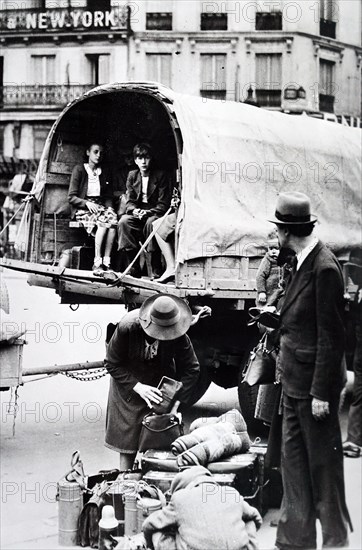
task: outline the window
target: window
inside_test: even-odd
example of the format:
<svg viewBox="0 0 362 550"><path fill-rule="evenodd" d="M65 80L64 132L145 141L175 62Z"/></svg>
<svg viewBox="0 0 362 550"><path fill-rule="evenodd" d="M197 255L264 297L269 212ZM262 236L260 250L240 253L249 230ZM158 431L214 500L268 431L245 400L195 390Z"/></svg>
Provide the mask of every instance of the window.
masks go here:
<svg viewBox="0 0 362 550"><path fill-rule="evenodd" d="M146 30L163 30L165 31L172 30L172 13L146 13Z"/></svg>
<svg viewBox="0 0 362 550"><path fill-rule="evenodd" d="M282 72L282 54L256 54L256 99L258 104L262 107L281 107Z"/></svg>
<svg viewBox="0 0 362 550"><path fill-rule="evenodd" d="M0 125L0 154L4 154L4 126L2 125Z"/></svg>
<svg viewBox="0 0 362 550"><path fill-rule="evenodd" d="M33 130L33 135L34 155L34 159L39 160L41 156L46 139L50 129L50 126L34 125Z"/></svg>
<svg viewBox="0 0 362 550"><path fill-rule="evenodd" d="M36 85L47 85L55 83L55 55L33 55L32 58L33 71L32 73L35 86Z"/></svg>
<svg viewBox="0 0 362 550"><path fill-rule="evenodd" d="M90 54L86 56L88 60L89 70L89 83L96 86L103 84L109 83L109 54Z"/></svg>
<svg viewBox="0 0 362 550"><path fill-rule="evenodd" d="M153 54L149 53L151 54L146 54L147 64L147 79L154 81L159 82L166 86L171 87L172 75L172 54Z"/></svg>
<svg viewBox="0 0 362 550"><path fill-rule="evenodd" d="M110 0L87 0L87 8L91 11L96 11L100 10L101 11L105 11L110 10L111 6L110 4Z"/></svg>
<svg viewBox="0 0 362 550"><path fill-rule="evenodd" d="M87 6L87 0L45 0L45 8L47 9L72 8L86 8Z"/></svg>
<svg viewBox="0 0 362 550"><path fill-rule="evenodd" d="M227 13L201 13L201 30L206 31L212 31L227 30L228 26Z"/></svg>
<svg viewBox="0 0 362 550"><path fill-rule="evenodd" d="M256 22L255 29L263 31L268 30L282 30L282 12L256 12Z"/></svg>
<svg viewBox="0 0 362 550"><path fill-rule="evenodd" d="M201 88L200 93L202 97L214 99L219 99L226 100L226 54L201 54Z"/></svg>
<svg viewBox="0 0 362 550"><path fill-rule="evenodd" d="M319 110L325 112L334 112L334 104L335 96L334 98L335 80L335 63L332 61L320 59L320 64L319 91Z"/></svg>
<svg viewBox="0 0 362 550"><path fill-rule="evenodd" d="M335 0L320 0L320 35L332 38L336 38L336 23L337 5Z"/></svg>

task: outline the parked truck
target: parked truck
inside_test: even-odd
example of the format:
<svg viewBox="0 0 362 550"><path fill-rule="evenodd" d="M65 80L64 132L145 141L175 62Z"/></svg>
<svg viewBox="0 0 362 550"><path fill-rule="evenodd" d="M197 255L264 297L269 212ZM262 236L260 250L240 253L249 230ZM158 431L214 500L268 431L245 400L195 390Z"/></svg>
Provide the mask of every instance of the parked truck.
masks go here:
<svg viewBox="0 0 362 550"><path fill-rule="evenodd" d="M190 333L203 368L195 397L203 394L211 380L224 387L239 386L240 405L247 419L252 423L256 389L240 384L240 374L246 359L258 336L257 328L247 326L249 307L255 305L257 268L266 250L266 239L273 226L266 220L273 212L278 192L296 190L308 193L319 221L317 232L343 262L350 250L361 244L361 130L300 115L287 115L240 103L211 100L179 94L156 83L131 82L99 86L70 103L54 123L46 142L30 198L26 203L17 244L23 259L4 261L7 267L29 272L29 284L54 288L63 303L74 304L96 302L125 304L129 308L138 306L151 294L163 292L186 299L191 307L210 305L213 315L192 327ZM85 230L70 219L68 196L70 176L74 165L82 161L84 150L93 139L105 143L107 162L116 167L120 150L141 141L149 141L155 152L155 163L169 172L180 195L175 236L176 276L174 284L161 285L146 277L138 278L119 274L109 278L94 277L91 268L92 253L87 257L89 243L85 243ZM70 254L71 265L59 261L65 254Z"/></svg>

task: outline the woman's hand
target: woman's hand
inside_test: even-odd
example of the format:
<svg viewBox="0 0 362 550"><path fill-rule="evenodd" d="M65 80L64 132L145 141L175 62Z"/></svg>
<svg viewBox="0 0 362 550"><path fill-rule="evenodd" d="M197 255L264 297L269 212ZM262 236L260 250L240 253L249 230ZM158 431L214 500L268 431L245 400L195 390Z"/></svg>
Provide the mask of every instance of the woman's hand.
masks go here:
<svg viewBox="0 0 362 550"><path fill-rule="evenodd" d="M162 397L162 393L159 389L149 385L138 382L134 387L133 390L147 403L148 407L152 408L153 403L157 404L161 403L163 399Z"/></svg>
<svg viewBox="0 0 362 550"><path fill-rule="evenodd" d="M98 211L98 205L93 202L87 200L86 205L90 213L96 214Z"/></svg>

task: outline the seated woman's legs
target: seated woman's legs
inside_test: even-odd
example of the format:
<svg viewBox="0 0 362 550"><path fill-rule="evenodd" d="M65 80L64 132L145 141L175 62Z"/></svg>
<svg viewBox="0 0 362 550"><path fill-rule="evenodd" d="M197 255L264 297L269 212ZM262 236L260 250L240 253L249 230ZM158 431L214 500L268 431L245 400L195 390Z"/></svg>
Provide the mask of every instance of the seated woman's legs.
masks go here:
<svg viewBox="0 0 362 550"><path fill-rule="evenodd" d="M107 228L98 226L95 235L95 253L93 269L102 267L102 246L107 232Z"/></svg>
<svg viewBox="0 0 362 550"><path fill-rule="evenodd" d="M166 269L159 279L154 280L157 282L164 282L175 276L175 258L174 254L173 245L169 242L164 240L156 233L155 237L158 244L160 248L166 263Z"/></svg>
<svg viewBox="0 0 362 550"><path fill-rule="evenodd" d="M106 267L110 268L110 259L114 241L116 236L116 229L110 227L107 231L104 250L103 259L103 263Z"/></svg>

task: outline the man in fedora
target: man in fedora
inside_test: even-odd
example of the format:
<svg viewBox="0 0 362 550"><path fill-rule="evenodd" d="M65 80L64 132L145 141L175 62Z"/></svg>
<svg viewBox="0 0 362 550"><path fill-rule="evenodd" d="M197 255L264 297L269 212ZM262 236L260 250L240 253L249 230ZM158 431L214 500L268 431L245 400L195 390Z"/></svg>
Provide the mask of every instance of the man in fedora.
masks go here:
<svg viewBox="0 0 362 550"><path fill-rule="evenodd" d="M162 403L162 393L157 387L162 377L165 376L182 382L183 386L177 398L181 403L188 404L192 398L193 391L198 381L200 367L191 342L186 333L194 319L188 306L181 298L158 294L146 299L141 308L128 312L119 322L107 347L105 366L111 375L107 409L105 445L120 453L120 471L131 469L137 452L143 417L149 412L153 404Z"/></svg>
<svg viewBox="0 0 362 550"><path fill-rule="evenodd" d="M351 526L345 498L342 442L338 415L339 397L345 382L345 374L342 364L344 345L344 322L343 279L341 269L335 256L313 233L317 217L311 214L310 199L299 191L279 194L274 217L268 221L276 224L280 246L292 249L296 254L296 265L287 288L280 314L280 363L283 394L283 411L281 467L283 483L283 497L275 547L281 549L316 548L316 520L320 519L324 547L343 547L348 545L347 524Z"/></svg>
<svg viewBox="0 0 362 550"><path fill-rule="evenodd" d="M350 306L350 310L352 318L352 324L355 335L355 346L353 358L353 364L354 378L352 402L349 409L347 433L347 438L343 445L343 449L345 456L352 458L357 458L361 455L362 439L362 247L351 251L349 261L344 264L346 275L346 280L349 276L352 281L357 287L354 299Z"/></svg>

